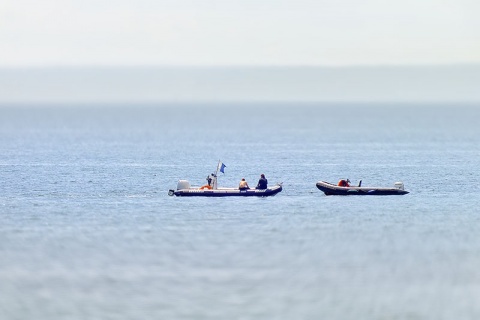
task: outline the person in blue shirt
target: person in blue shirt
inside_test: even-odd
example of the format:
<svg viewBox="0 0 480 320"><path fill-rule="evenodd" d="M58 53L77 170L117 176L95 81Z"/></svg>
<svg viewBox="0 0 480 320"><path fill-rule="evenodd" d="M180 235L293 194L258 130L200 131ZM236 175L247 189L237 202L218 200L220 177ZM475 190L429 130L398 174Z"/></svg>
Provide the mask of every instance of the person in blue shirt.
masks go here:
<svg viewBox="0 0 480 320"><path fill-rule="evenodd" d="M261 174L260 178L256 187L256 189L261 189L259 190L266 189L267 189L268 181L265 177L265 175L263 174Z"/></svg>

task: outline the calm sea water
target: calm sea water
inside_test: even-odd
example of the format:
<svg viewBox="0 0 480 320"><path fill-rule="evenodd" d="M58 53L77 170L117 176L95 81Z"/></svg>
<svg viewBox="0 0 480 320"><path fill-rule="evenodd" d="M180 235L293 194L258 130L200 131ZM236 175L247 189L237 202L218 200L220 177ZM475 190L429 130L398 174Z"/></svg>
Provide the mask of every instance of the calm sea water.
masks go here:
<svg viewBox="0 0 480 320"><path fill-rule="evenodd" d="M0 319L405 319L480 319L480 106L436 105L306 105L286 104L252 105L223 105L64 107L0 107ZM272 198L169 198L167 190L175 187L178 179L188 179L194 186L203 184L207 175L215 170L219 158L228 167L218 180L220 186L236 186L243 176L253 186L264 172L271 183L284 182L284 191ZM346 177L356 184L361 178L364 186L390 186L401 180L411 193L405 196L367 197L326 197L314 186L317 180L335 181Z"/></svg>

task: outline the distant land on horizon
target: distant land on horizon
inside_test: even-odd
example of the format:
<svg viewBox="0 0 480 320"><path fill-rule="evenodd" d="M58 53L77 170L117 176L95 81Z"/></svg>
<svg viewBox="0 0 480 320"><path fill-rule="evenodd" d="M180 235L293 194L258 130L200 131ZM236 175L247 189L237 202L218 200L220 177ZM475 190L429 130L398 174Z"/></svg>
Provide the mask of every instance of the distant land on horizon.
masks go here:
<svg viewBox="0 0 480 320"><path fill-rule="evenodd" d="M341 67L132 67L60 67L38 68L0 68L0 105L13 104L91 104L187 102L395 102L437 103L441 102L480 103L480 65L448 65L444 66L363 66Z"/></svg>

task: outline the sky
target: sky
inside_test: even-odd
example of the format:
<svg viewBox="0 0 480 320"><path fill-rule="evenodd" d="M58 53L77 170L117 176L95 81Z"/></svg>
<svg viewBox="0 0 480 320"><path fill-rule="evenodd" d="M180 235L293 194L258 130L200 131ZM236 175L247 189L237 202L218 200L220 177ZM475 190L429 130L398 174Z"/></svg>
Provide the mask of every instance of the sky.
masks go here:
<svg viewBox="0 0 480 320"><path fill-rule="evenodd" d="M355 101L480 102L480 1L475 0L159 0L0 0L0 103L62 103L192 101Z"/></svg>
<svg viewBox="0 0 480 320"><path fill-rule="evenodd" d="M327 66L480 64L480 0L470 0L262 0L118 0L114 1L92 0L1 0L0 5L0 67L102 66Z"/></svg>

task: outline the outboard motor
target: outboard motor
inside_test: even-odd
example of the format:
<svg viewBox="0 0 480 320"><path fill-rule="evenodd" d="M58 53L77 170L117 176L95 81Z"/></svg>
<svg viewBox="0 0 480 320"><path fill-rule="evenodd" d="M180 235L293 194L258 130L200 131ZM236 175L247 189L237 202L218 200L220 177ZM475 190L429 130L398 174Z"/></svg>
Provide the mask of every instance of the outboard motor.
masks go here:
<svg viewBox="0 0 480 320"><path fill-rule="evenodd" d="M179 190L188 189L190 188L190 184L188 180L179 180L177 184L177 191ZM168 195L171 196L175 195L175 190L171 189L168 191Z"/></svg>
<svg viewBox="0 0 480 320"><path fill-rule="evenodd" d="M190 184L188 180L179 180L177 184L177 190L189 189L190 188Z"/></svg>
<svg viewBox="0 0 480 320"><path fill-rule="evenodd" d="M394 187L396 189L404 191L404 186L403 182L395 182Z"/></svg>

